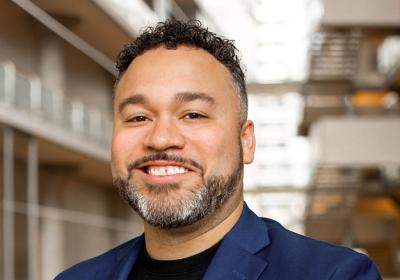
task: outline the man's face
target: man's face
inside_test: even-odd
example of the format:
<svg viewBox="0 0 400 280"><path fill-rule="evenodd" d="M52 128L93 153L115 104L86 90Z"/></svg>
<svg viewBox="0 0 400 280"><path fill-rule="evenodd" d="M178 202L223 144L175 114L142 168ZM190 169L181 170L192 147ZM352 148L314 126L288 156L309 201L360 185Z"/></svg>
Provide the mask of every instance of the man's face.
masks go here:
<svg viewBox="0 0 400 280"><path fill-rule="evenodd" d="M133 61L119 82L116 91L114 110L114 128L112 148L112 168L114 181L130 204L148 223L165 228L179 227L193 223L221 207L232 195L240 193L242 185L242 174L243 162L249 163L253 160L254 144L253 124L248 121L243 128L239 127L238 99L228 70L211 55L204 50L186 47L170 50L161 47L156 49L147 51Z"/></svg>

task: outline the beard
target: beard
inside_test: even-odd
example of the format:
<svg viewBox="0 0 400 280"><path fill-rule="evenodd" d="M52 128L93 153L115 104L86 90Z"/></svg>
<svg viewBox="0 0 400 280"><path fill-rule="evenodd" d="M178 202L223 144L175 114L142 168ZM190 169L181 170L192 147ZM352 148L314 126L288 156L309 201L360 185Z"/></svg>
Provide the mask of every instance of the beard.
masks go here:
<svg viewBox="0 0 400 280"><path fill-rule="evenodd" d="M242 147L240 146L239 158L236 166L232 173L225 176L221 175L211 175L196 186L192 187L184 199L172 199L169 193L180 188L180 184L146 184L144 185L150 193L152 193L157 197L152 199L145 196L139 189L130 176L125 177L117 176L113 178L113 182L122 198L148 223L156 227L166 229L172 229L187 226L199 221L213 213L224 205L227 201L236 191L243 176L243 170ZM154 160L158 159L169 160L167 159L183 162L193 162L164 153L158 153L140 160L138 162L142 163L147 160ZM197 167L201 165L196 163ZM128 170L133 169L128 167Z"/></svg>

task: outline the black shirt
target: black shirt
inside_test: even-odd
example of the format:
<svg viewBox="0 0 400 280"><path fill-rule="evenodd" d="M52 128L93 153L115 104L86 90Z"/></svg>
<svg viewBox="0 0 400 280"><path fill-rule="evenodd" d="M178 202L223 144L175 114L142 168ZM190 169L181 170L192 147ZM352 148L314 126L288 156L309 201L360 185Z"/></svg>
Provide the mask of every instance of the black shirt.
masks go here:
<svg viewBox="0 0 400 280"><path fill-rule="evenodd" d="M205 273L221 242L219 242L210 248L200 253L187 258L175 260L156 260L151 258L148 254L144 246L143 246L135 264L129 275L128 280L158 280L162 279L175 280L197 280L201 279Z"/></svg>

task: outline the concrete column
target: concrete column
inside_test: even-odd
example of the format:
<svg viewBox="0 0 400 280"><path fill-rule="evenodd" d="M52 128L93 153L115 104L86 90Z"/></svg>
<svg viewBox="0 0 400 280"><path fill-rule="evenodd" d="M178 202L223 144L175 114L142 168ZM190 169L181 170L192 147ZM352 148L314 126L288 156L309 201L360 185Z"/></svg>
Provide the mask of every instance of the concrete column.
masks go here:
<svg viewBox="0 0 400 280"><path fill-rule="evenodd" d="M41 258L40 262L41 268L41 279L52 279L61 271L66 268L65 245L65 226L63 221L57 219L43 218L40 225L41 250ZM53 206L57 207L62 205L63 198L65 191L65 187L70 177L74 176L73 172L67 168L54 166L48 167L41 167L40 178L40 200L42 205L49 206Z"/></svg>
<svg viewBox="0 0 400 280"><path fill-rule="evenodd" d="M155 11L160 18L161 20L165 20L169 18L170 17L171 5L171 0L153 0L153 6Z"/></svg>
<svg viewBox="0 0 400 280"><path fill-rule="evenodd" d="M14 213L14 134L13 130L9 128L5 128L3 131L3 215L2 219L3 223L3 255L3 279L14 279L15 275L15 250L14 241L15 243L14 234L15 236L14 228L15 224Z"/></svg>
<svg viewBox="0 0 400 280"><path fill-rule="evenodd" d="M362 40L361 44L358 69L356 77L357 84L362 87L380 87L383 83L384 77L378 70L378 64L377 51L382 41L382 37L378 36L367 36Z"/></svg>
<svg viewBox="0 0 400 280"><path fill-rule="evenodd" d="M38 58L38 68L39 76L41 80L44 87L52 91L65 91L65 74L64 51L64 43L61 38L54 34L43 29L40 33L41 38L39 51Z"/></svg>
<svg viewBox="0 0 400 280"><path fill-rule="evenodd" d="M34 137L30 137L28 141L27 171L27 178L28 176L27 185L28 216L27 240L28 242L28 274L29 280L38 280L42 278L40 276L39 265L40 256L39 251L39 239L40 233L39 229L38 192L38 174L39 170L38 153L38 145L37 141Z"/></svg>
<svg viewBox="0 0 400 280"><path fill-rule="evenodd" d="M42 253L41 261L41 273L42 279L52 279L60 272L65 268L64 251L64 229L62 221L56 220L47 219L42 221L41 226L41 255Z"/></svg>

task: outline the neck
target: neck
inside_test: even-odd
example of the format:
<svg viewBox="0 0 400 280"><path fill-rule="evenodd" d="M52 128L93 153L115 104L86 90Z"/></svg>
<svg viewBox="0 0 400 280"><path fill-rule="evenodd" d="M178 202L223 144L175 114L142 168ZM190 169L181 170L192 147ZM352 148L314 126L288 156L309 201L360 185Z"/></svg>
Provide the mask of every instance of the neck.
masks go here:
<svg viewBox="0 0 400 280"><path fill-rule="evenodd" d="M189 226L178 229L172 229L168 230L156 228L146 223L144 226L146 249L148 253L152 258L160 260L171 260L185 258L201 252L209 248L218 242L226 235L239 219L243 209L243 197L241 194L240 198L226 204L210 216Z"/></svg>

